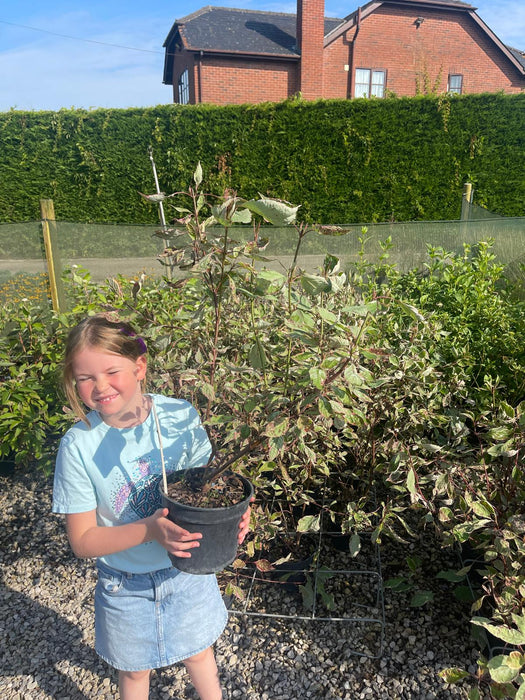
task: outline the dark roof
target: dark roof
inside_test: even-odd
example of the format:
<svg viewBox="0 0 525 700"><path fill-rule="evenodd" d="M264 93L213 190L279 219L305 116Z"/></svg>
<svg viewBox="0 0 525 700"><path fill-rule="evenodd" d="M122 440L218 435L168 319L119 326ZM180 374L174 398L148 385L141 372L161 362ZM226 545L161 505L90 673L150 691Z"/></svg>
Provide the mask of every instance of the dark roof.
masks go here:
<svg viewBox="0 0 525 700"><path fill-rule="evenodd" d="M509 46L507 46L508 50L512 53L521 64L525 69L525 52L519 50Z"/></svg>
<svg viewBox="0 0 525 700"><path fill-rule="evenodd" d="M179 31L185 50L207 50L227 52L299 57L296 45L296 14L289 14L207 6L194 13L180 19L176 20L164 44L168 47ZM325 17L325 34L329 33L344 20Z"/></svg>

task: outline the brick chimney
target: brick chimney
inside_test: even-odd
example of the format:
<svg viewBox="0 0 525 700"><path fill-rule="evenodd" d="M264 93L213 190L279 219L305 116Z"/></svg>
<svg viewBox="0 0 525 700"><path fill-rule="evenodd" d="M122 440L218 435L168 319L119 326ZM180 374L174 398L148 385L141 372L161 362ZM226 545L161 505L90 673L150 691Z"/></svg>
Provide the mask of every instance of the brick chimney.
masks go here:
<svg viewBox="0 0 525 700"><path fill-rule="evenodd" d="M299 66L299 88L303 98L311 100L321 98L323 94L323 52L324 30L324 13L325 5L324 0L297 0L297 48L301 56Z"/></svg>

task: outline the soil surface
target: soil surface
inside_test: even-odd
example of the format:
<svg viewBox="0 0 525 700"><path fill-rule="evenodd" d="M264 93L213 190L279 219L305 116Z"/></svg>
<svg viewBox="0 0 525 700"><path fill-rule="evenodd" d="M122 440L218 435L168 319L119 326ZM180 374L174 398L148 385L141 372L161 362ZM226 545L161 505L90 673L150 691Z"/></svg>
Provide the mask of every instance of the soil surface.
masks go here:
<svg viewBox="0 0 525 700"><path fill-rule="evenodd" d="M216 477L212 483L204 483L205 470L193 469L181 475L178 479L176 474L173 481L168 484L168 497L177 502L195 507L208 508L218 508L231 506L243 501L246 496L244 484L238 475L230 472L226 472Z"/></svg>

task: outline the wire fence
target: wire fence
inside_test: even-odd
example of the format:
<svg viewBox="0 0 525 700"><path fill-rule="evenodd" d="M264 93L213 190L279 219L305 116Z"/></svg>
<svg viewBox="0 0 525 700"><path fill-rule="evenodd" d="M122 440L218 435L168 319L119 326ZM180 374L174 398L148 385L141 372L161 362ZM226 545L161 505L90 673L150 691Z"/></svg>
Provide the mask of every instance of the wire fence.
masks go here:
<svg viewBox="0 0 525 700"><path fill-rule="evenodd" d="M387 254L385 261L396 266L402 272L423 266L428 260L428 246L441 247L450 252L461 253L465 244L475 245L481 241L493 240L493 251L499 263L505 264L509 279L523 279L523 265L525 261L525 217L502 217L471 203L466 210L468 217L462 220L382 223L342 224L343 235L320 235L314 232L308 234L301 244L298 265L310 273L321 268L326 255L333 255L340 259L343 270L362 259L374 264ZM132 278L144 273L148 276L160 277L167 272L157 259L164 247L159 225L102 224L59 221L53 224L60 270L77 266L88 271L94 281L101 281L121 275ZM20 276L42 275L48 272L42 238L42 221L20 223L0 224L0 287ZM279 228L264 226L261 232L269 241L263 255L269 260L263 264L268 268L285 269L291 264L297 243L297 233L293 227ZM250 238L251 228L238 227L232 230L232 235L242 241Z"/></svg>

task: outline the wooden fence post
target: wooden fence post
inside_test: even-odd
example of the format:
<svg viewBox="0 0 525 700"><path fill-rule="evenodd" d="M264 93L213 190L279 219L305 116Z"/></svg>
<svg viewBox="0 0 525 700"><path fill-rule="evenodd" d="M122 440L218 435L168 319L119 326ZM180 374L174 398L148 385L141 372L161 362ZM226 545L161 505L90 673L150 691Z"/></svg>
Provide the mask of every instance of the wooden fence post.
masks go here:
<svg viewBox="0 0 525 700"><path fill-rule="evenodd" d="M51 298L53 309L57 312L65 311L66 307L65 298L61 276L61 268L56 237L56 224L53 199L40 199L40 209L42 222L42 231L47 267Z"/></svg>
<svg viewBox="0 0 525 700"><path fill-rule="evenodd" d="M470 219L470 207L473 198L473 194L472 183L468 182L464 184L463 191L462 199L461 216L461 221L466 221Z"/></svg>

